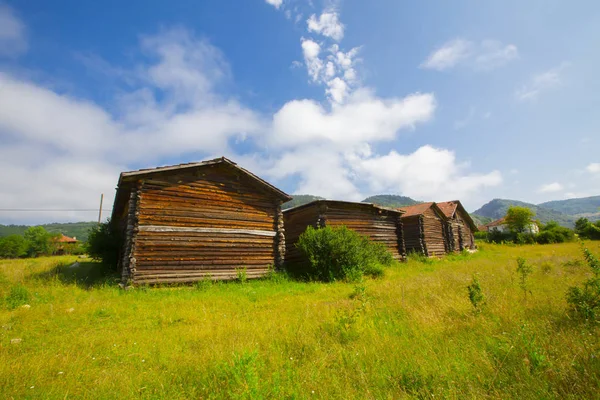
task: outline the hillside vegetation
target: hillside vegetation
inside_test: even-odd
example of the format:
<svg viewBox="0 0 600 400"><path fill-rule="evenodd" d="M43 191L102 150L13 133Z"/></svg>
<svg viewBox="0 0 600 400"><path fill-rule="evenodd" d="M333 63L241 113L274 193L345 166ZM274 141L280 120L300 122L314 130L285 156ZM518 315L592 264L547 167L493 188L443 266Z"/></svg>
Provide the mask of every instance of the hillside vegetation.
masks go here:
<svg viewBox="0 0 600 400"><path fill-rule="evenodd" d="M145 398L152 399L217 398L244 399L267 398L327 399L358 398L493 398L497 399L596 398L600 390L600 328L570 318L565 297L568 287L581 284L591 276L577 243L531 246L481 245L481 251L471 255L453 255L441 260L417 259L386 269L385 277L357 284L296 282L276 273L266 280L221 283L202 282L192 287L137 288L128 292L117 288L114 278L103 276L100 265L89 261L69 267L76 257L57 257L0 262L0 398ZM517 271L517 257L523 257L531 268L523 283ZM600 254L600 241L588 244L594 254ZM471 287L478 311L470 303L467 286Z"/></svg>
<svg viewBox="0 0 600 400"><path fill-rule="evenodd" d="M319 196L307 195L293 195L293 199L283 204L283 209L287 209L309 203L316 200L323 200L324 198Z"/></svg>
<svg viewBox="0 0 600 400"><path fill-rule="evenodd" d="M551 201L539 204L539 206L557 211L562 213L571 215L600 214L600 196L593 196L591 197L579 198L556 201Z"/></svg>
<svg viewBox="0 0 600 400"><path fill-rule="evenodd" d="M368 197L361 202L366 203L372 203L381 206L385 207L396 208L404 206L408 206L421 203L409 197L396 195L377 195Z"/></svg>
<svg viewBox="0 0 600 400"><path fill-rule="evenodd" d="M474 212L474 214L491 218L494 220L504 217L509 207L514 206L525 207L531 209L535 214L534 219L538 219L545 224L551 221L556 221L559 225L571 228L573 227L576 219L576 217L529 203L514 200L500 199L494 199L484 205L479 209Z"/></svg>
<svg viewBox="0 0 600 400"><path fill-rule="evenodd" d="M41 225L43 227L50 233L61 233L67 236L76 238L81 241L86 241L91 228L98 224L95 222L76 222L74 223L53 223ZM23 235L29 226L27 225L0 225L0 237L16 234L17 235Z"/></svg>

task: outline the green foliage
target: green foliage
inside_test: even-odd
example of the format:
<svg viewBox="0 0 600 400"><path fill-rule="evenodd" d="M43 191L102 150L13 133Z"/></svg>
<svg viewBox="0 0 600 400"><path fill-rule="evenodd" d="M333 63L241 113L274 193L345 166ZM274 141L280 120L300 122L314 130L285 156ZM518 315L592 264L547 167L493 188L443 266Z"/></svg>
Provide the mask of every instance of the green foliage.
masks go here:
<svg viewBox="0 0 600 400"><path fill-rule="evenodd" d="M27 253L27 243L23 236L15 234L0 238L0 258L19 258L25 256Z"/></svg>
<svg viewBox="0 0 600 400"><path fill-rule="evenodd" d="M514 235L513 243L521 245L528 244L534 244L536 241L536 235L529 233L524 233L520 232L515 234Z"/></svg>
<svg viewBox="0 0 600 400"><path fill-rule="evenodd" d="M29 227L24 233L24 239L27 243L27 255L30 257L36 257L42 255L48 255L52 253L52 245L51 243L52 235L48 232L41 226L37 226L33 227Z"/></svg>
<svg viewBox="0 0 600 400"><path fill-rule="evenodd" d="M567 301L575 315L591 322L598 322L600 319L600 261L582 244L584 257L593 274L593 276L585 281L582 286L569 287L567 294Z"/></svg>
<svg viewBox="0 0 600 400"><path fill-rule="evenodd" d="M562 243L574 240L574 233L571 229L560 226L557 222L551 221L542 227L539 234L536 235L535 240L538 244L543 244Z"/></svg>
<svg viewBox="0 0 600 400"><path fill-rule="evenodd" d="M510 206L506 212L505 221L511 232L517 233L521 233L525 232L528 227L532 222L532 219L535 214L532 210L526 207L514 206Z"/></svg>
<svg viewBox="0 0 600 400"><path fill-rule="evenodd" d="M517 260L517 268L516 270L519 275L519 286L523 291L525 299L526 298L528 291L531 295L531 290L529 289L528 282L528 277L533 271L532 265L529 265L525 259L520 256Z"/></svg>
<svg viewBox="0 0 600 400"><path fill-rule="evenodd" d="M243 268L236 268L236 272L237 280L239 283L244 284L246 283L248 279L247 276L247 270L244 266Z"/></svg>
<svg viewBox="0 0 600 400"><path fill-rule="evenodd" d="M22 305L24 305L30 300L30 295L28 291L24 286L20 285L16 285L11 288L10 292L5 300L6 307L10 310L12 310Z"/></svg>
<svg viewBox="0 0 600 400"><path fill-rule="evenodd" d="M409 197L394 195L376 195L365 198L362 202L365 203L370 203L385 207L396 208L404 206L408 206L417 204L422 203Z"/></svg>
<svg viewBox="0 0 600 400"><path fill-rule="evenodd" d="M342 225L341 227L326 227L319 230L309 226L306 231L300 235L297 246L305 258L304 262L296 266L290 266L290 268L300 268L305 275L312 279L329 282L337 280L357 281L364 275L380 276L382 274L381 265L388 266L392 264L393 258L384 245L373 242L368 238Z"/></svg>
<svg viewBox="0 0 600 400"><path fill-rule="evenodd" d="M488 238L488 232L484 231L478 231L473 233L475 239L480 240L487 240Z"/></svg>
<svg viewBox="0 0 600 400"><path fill-rule="evenodd" d="M596 221L595 223L590 222L587 218L579 218L575 224L575 231L579 236L580 238L585 239L596 240L600 240L600 221Z"/></svg>
<svg viewBox="0 0 600 400"><path fill-rule="evenodd" d="M469 299L474 308L475 312L480 312L482 308L485 303L485 297L483 291L479 282L476 276L473 276L471 284L467 286L468 294Z"/></svg>
<svg viewBox="0 0 600 400"><path fill-rule="evenodd" d="M76 222L72 223L53 223L40 225L50 233L60 233L70 237L76 237L78 241L86 242L89 230L97 224L96 222ZM29 226L23 225L0 225L0 237L3 237L14 234L22 236Z"/></svg>
<svg viewBox="0 0 600 400"><path fill-rule="evenodd" d="M89 233L87 245L87 252L93 259L101 261L108 270L116 270L118 263L119 248L121 244L120 236L117 231L116 227L108 221L105 223L98 224L91 229Z"/></svg>

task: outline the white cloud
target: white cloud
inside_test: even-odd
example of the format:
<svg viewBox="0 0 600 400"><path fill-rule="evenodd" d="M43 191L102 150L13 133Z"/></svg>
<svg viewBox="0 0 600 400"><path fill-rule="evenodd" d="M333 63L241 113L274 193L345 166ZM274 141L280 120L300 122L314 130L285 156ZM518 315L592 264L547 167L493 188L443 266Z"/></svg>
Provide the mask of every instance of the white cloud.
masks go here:
<svg viewBox="0 0 600 400"><path fill-rule="evenodd" d="M466 65L479 70L491 70L502 66L514 59L518 58L518 50L516 46L512 44L505 45L496 40L485 40L480 43L476 43L465 39L458 38L446 43L431 53L429 57L421 64L420 68L431 69L442 71L460 65Z"/></svg>
<svg viewBox="0 0 600 400"><path fill-rule="evenodd" d="M590 163L586 168L587 171L591 173L599 173L600 171L600 163Z"/></svg>
<svg viewBox="0 0 600 400"><path fill-rule="evenodd" d="M434 113L435 107L435 97L431 94L416 94L401 98L383 99L376 97L370 90L362 89L350 94L345 104L332 107L331 111L327 111L323 106L313 100L294 100L285 104L273 117L273 129L270 142L281 147L287 147L310 143L334 143L338 146L342 147L370 141L393 140L398 130L405 128L412 128L418 123L428 121Z"/></svg>
<svg viewBox="0 0 600 400"><path fill-rule="evenodd" d="M495 40L486 40L481 43L480 53L476 56L474 61L477 68L489 70L502 66L514 59L518 58L518 50L516 46L512 44L504 45L500 42Z"/></svg>
<svg viewBox="0 0 600 400"><path fill-rule="evenodd" d="M319 44L314 41L310 39L302 39L301 44L304 58L308 73L314 83L321 79L321 72L323 68L323 61L319 57L321 49Z"/></svg>
<svg viewBox="0 0 600 400"><path fill-rule="evenodd" d="M311 15L307 21L308 32L315 32L339 42L344 37L344 26L339 19L337 12L332 10L325 11L317 18L315 14Z"/></svg>
<svg viewBox="0 0 600 400"><path fill-rule="evenodd" d="M561 65L533 76L529 83L526 84L516 91L516 96L519 101L535 101L541 93L561 85L562 81L561 74L568 65L567 63L562 63Z"/></svg>
<svg viewBox="0 0 600 400"><path fill-rule="evenodd" d="M10 7L7 5L0 3L0 56L13 57L20 55L27 51L28 46L26 38L25 26Z"/></svg>
<svg viewBox="0 0 600 400"><path fill-rule="evenodd" d="M281 6L283 2L283 0L265 0L267 3L273 6L277 9L279 9Z"/></svg>
<svg viewBox="0 0 600 400"><path fill-rule="evenodd" d="M456 39L446 43L442 46L434 51L421 65L422 68L439 70L440 71L453 67L462 60L470 56L472 46L472 42L461 39Z"/></svg>
<svg viewBox="0 0 600 400"><path fill-rule="evenodd" d="M557 182L547 184L543 185L539 188L539 192L542 193L549 193L556 192L560 191L564 189L563 185Z"/></svg>

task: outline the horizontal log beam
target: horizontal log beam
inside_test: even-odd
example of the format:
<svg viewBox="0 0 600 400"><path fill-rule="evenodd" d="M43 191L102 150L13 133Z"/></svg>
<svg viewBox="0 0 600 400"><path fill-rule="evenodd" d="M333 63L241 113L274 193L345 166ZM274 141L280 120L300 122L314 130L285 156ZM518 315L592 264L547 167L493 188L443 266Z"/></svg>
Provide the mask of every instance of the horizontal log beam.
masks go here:
<svg viewBox="0 0 600 400"><path fill-rule="evenodd" d="M191 232L214 233L237 234L242 234L273 237L277 234L275 231L258 230L240 229L218 228L185 227L174 226L139 225L139 232Z"/></svg>

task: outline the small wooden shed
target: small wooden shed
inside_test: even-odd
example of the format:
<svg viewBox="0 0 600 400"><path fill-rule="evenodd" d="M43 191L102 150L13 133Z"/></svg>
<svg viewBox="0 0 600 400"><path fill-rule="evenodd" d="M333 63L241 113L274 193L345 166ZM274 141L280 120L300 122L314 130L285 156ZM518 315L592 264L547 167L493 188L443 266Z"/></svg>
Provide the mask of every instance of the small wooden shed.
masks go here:
<svg viewBox="0 0 600 400"><path fill-rule="evenodd" d="M450 250L448 238L448 230L447 219L441 209L433 202L429 202L410 206L402 207L400 209L405 212L402 218L404 236L404 240L407 252L415 252L423 254L427 256L439 256L448 253Z"/></svg>
<svg viewBox="0 0 600 400"><path fill-rule="evenodd" d="M475 249L476 247L474 236L474 232L479 231L469 214L458 200L443 202L436 203L447 218L449 225L449 240L451 251L461 251L465 249Z"/></svg>
<svg viewBox="0 0 600 400"><path fill-rule="evenodd" d="M374 241L386 244L395 260L402 260L405 256L405 252L401 217L402 211L381 207L368 203L359 203L343 201L325 200L318 200L283 211L286 233L286 262L297 262L301 260L301 255L296 245L298 239L308 226L318 227L333 226L345 226L362 234L368 236Z"/></svg>
<svg viewBox="0 0 600 400"><path fill-rule="evenodd" d="M244 268L248 278L259 277L267 273L269 267L282 265L285 255L285 241L281 205L292 197L224 157L213 160L120 173L111 222L122 237L122 242L119 267L122 272L122 280L134 283L162 283L191 282L209 277L213 279L231 279L237 277L237 270Z"/></svg>

